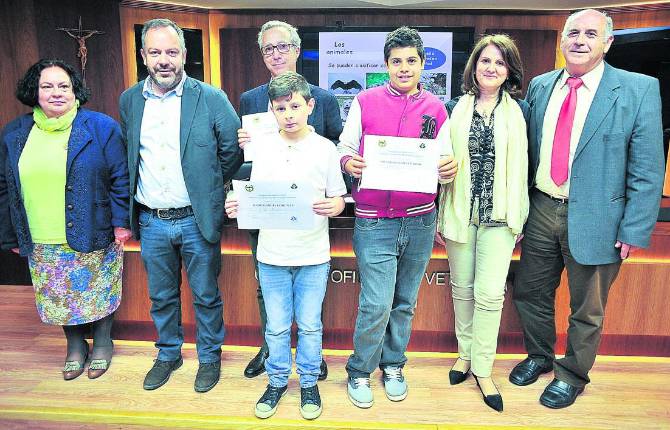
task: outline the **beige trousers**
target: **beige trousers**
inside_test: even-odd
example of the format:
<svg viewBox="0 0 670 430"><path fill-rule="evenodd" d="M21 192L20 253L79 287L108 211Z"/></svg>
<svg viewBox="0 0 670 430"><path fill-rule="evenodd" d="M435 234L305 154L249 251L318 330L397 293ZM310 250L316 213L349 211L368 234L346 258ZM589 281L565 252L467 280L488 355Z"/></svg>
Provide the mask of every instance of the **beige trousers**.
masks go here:
<svg viewBox="0 0 670 430"><path fill-rule="evenodd" d="M507 226L493 227L470 225L467 243L459 243L447 240L446 245L450 268L450 279L455 317L455 332L457 338L460 358L471 361L472 372L479 377L490 377L497 348L497 341L506 285L506 280L515 243L515 236Z"/></svg>

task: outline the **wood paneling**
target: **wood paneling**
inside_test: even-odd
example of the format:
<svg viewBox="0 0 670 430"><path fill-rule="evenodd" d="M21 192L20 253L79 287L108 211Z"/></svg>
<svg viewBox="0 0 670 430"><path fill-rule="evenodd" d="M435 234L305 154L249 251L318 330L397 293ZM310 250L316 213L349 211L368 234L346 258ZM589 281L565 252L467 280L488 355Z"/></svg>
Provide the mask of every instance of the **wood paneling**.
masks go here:
<svg viewBox="0 0 670 430"><path fill-rule="evenodd" d="M138 8L120 7L120 34L122 43L123 61L123 76L125 88L128 88L137 82L137 67L144 67L144 64L137 64L135 58L136 49L134 27L135 24L142 24L149 19L160 18L166 18L171 20L181 27L202 30L203 42L203 61L205 81L209 83L211 79L210 53L209 22L208 15L203 13L170 12Z"/></svg>
<svg viewBox="0 0 670 430"><path fill-rule="evenodd" d="M92 93L87 107L107 114L118 119L118 96L123 89L122 70L122 53L120 49L119 13L117 0L102 0L93 2L85 0L5 0L0 7L0 45L4 59L0 66L2 93L8 96L14 94L16 82L32 64L41 58L60 58L71 64L79 70L78 42L65 33L55 29L61 27L70 28L77 27L80 15L84 29L104 30L105 34L93 36L85 40L88 51L88 61L86 66L87 84ZM27 109L12 97L7 97L0 110L0 127Z"/></svg>
<svg viewBox="0 0 670 430"><path fill-rule="evenodd" d="M241 29L221 29L220 36L221 80L226 84L222 87L237 110L239 110L239 102L241 94L247 90L268 82L270 76L259 50L257 40L258 29L252 28L243 28ZM244 58L244 61L236 60Z"/></svg>
<svg viewBox="0 0 670 430"><path fill-rule="evenodd" d="M0 40L0 57L4 60L0 61L0 93L4 95L2 106L0 106L0 128L19 115L28 112L29 108L21 104L14 96L17 83L29 67L39 59L39 53L35 25L35 13L33 1L23 0L5 0L0 3Z"/></svg>
<svg viewBox="0 0 670 430"><path fill-rule="evenodd" d="M670 230L660 222L653 236L651 249L641 251L623 265L618 278L610 292L600 352L604 354L638 354L657 355L670 354L670 320L658 317L670 301L670 289L665 288L670 272ZM224 318L228 335L233 336L237 344L254 345L261 341L253 264L246 242L246 233L231 226L224 229L222 264L219 286L224 300ZM323 310L324 346L330 348L352 348L351 339L356 317L360 287L355 259L351 251L351 229L331 229L331 240L334 256L331 263L331 272ZM413 332L410 350L453 351L455 347L453 310L449 282L449 266L442 250L437 248L423 278L413 324ZM119 335L124 338L151 339L153 334L149 312L150 304L146 287L146 277L138 252L125 252L124 297L116 318L122 325ZM500 330L499 352L523 352L521 329L517 314L511 299L514 275L518 262L515 258L511 265ZM556 327L559 338L557 349L561 354L564 350L569 310L569 296L565 273L556 297ZM195 321L187 279L182 275L182 309L187 339L193 339Z"/></svg>

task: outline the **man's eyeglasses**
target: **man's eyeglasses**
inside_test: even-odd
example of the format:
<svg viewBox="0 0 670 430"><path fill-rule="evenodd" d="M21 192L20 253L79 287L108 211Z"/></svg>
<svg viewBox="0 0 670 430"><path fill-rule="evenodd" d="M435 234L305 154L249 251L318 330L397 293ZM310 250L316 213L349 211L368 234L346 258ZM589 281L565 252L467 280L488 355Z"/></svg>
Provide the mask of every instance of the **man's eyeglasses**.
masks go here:
<svg viewBox="0 0 670 430"><path fill-rule="evenodd" d="M265 56L269 56L273 54L276 48L279 53L288 53L292 47L296 46L291 43L280 42L276 45L269 44L262 47L260 52Z"/></svg>

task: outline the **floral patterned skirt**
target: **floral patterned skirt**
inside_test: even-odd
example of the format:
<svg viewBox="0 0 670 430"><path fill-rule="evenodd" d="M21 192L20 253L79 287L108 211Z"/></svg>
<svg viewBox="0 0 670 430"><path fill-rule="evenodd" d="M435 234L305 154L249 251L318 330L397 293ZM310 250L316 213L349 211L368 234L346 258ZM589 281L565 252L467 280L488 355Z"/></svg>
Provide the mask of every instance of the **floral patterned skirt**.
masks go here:
<svg viewBox="0 0 670 430"><path fill-rule="evenodd" d="M120 304L122 292L123 247L112 242L106 249L89 252L78 252L72 249L66 244L34 244L34 249L29 258L29 267L35 292L37 309L41 319L45 323L57 325L77 325L99 320L115 311Z"/></svg>

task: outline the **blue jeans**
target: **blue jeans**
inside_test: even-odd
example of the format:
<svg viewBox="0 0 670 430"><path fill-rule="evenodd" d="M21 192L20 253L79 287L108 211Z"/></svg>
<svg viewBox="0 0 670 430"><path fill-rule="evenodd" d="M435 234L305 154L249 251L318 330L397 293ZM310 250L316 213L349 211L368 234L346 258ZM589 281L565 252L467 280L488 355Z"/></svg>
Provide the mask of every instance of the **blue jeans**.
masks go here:
<svg viewBox="0 0 670 430"><path fill-rule="evenodd" d="M151 315L157 330L158 339L155 345L159 350L157 359L171 361L180 358L183 339L180 292L181 280L181 264L183 260L192 294L196 320L196 343L199 361L205 363L220 361L221 347L224 339L223 306L217 280L221 267L220 243L213 244L204 239L193 215L181 219L167 220L160 219L143 209L139 214L141 254L147 274L149 294L152 302Z"/></svg>
<svg viewBox="0 0 670 430"><path fill-rule="evenodd" d="M412 322L420 284L432 252L436 223L436 211L413 217L389 218L356 218L353 239L353 247L357 258L361 283L358 311L353 339L354 351L348 361L346 368L351 377L369 377L376 367L398 366L402 367L407 360L405 353L410 336Z"/></svg>
<svg viewBox="0 0 670 430"><path fill-rule="evenodd" d="M292 358L291 347L291 327L294 315L298 328L298 337L296 355L296 364L297 372L300 377L300 386L304 388L316 385L322 359L322 336L323 328L321 318L322 304L325 294L330 267L330 263L305 266L280 266L270 265L259 262L259 279L265 301L267 316L265 339L269 349L269 355L265 364L271 386L282 387L287 385L291 369Z"/></svg>

